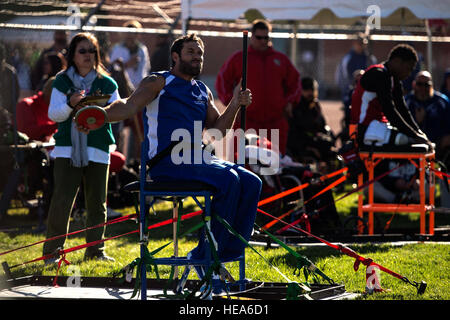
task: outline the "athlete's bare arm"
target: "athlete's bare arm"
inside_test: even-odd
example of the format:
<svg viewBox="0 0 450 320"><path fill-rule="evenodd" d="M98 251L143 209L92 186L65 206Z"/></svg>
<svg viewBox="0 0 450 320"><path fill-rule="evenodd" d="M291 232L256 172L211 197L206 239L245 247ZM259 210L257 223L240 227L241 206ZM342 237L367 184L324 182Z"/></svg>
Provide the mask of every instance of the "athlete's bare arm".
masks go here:
<svg viewBox="0 0 450 320"><path fill-rule="evenodd" d="M155 99L159 94L165 84L165 77L158 75L150 75L142 80L136 90L127 98L117 100L105 108L107 115L107 122L117 122L129 118L141 110Z"/></svg>

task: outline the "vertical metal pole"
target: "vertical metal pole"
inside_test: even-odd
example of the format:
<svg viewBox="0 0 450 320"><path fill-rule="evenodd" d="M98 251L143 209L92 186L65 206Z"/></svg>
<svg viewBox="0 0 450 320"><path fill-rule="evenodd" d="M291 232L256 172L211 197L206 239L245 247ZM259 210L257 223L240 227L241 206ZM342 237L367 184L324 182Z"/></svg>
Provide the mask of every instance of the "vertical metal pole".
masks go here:
<svg viewBox="0 0 450 320"><path fill-rule="evenodd" d="M179 207L178 206L178 199L175 197L173 200L173 233L174 253L174 258L178 257L178 221L179 217L178 212ZM174 274L173 279L177 279L178 277L178 267L174 265Z"/></svg>
<svg viewBox="0 0 450 320"><path fill-rule="evenodd" d="M242 89L244 92L247 88L247 67L248 47L247 43L248 39L248 31L244 29L243 34L243 51L242 72ZM246 107L245 106L241 106L241 129L245 131L246 129L246 116L245 112Z"/></svg>
<svg viewBox="0 0 450 320"><path fill-rule="evenodd" d="M419 187L420 203L420 234L422 235L426 234L426 222L425 217L426 213L425 204L426 206L425 199L425 157L421 157L420 159L419 157L419 171L420 183Z"/></svg>
<svg viewBox="0 0 450 320"><path fill-rule="evenodd" d="M207 191L204 197L205 203L205 212L204 210L205 218L205 227L204 225L205 231L205 235L208 243L209 239L206 233L209 233L211 236L211 241L213 241L212 239L211 224L211 203L210 193L208 192ZM212 264L211 259L212 255L211 248L211 246L214 246L214 242L208 246L205 247L207 247L206 252L206 260L208 264L205 269L205 273Z"/></svg>
<svg viewBox="0 0 450 320"><path fill-rule="evenodd" d="M239 262L239 279L241 283L240 286L240 290L243 291L246 289L245 278L246 277L245 270L245 249L244 247L244 252L240 261Z"/></svg>
<svg viewBox="0 0 450 320"><path fill-rule="evenodd" d="M244 166L245 164L245 141L246 119L246 106L242 105L240 107L240 123L241 131L238 137L239 141L238 142L238 164ZM244 91L247 89L247 63L248 49L247 45L248 35L248 31L244 29L243 34L243 44L242 77L241 90Z"/></svg>
<svg viewBox="0 0 450 320"><path fill-rule="evenodd" d="M243 50L242 73L242 89L244 92L247 88L247 71L248 49L248 31L244 29L243 34ZM243 151L242 159L244 160L243 165L245 165L245 141L246 119L246 107L241 105L241 129L243 130L241 140L239 144L240 146L243 145L238 151ZM245 247L244 249L242 259L239 263L239 277L242 282L240 289L245 291L245 285L243 282L245 278Z"/></svg>
<svg viewBox="0 0 450 320"><path fill-rule="evenodd" d="M142 206L141 204L140 221L140 250L141 262L143 262L145 253L144 249L146 244L145 243L144 229L145 225L145 210L146 212L145 196L143 196L141 191L141 199L140 199ZM146 273L146 268L145 263L142 263L140 272L141 274L141 300L146 300L147 298Z"/></svg>
<svg viewBox="0 0 450 320"><path fill-rule="evenodd" d="M432 33L429 24L429 20L427 19L425 19L425 23L426 31L428 39L427 44L427 70L431 73L429 74L433 75L433 68L432 61L433 63L432 54Z"/></svg>
<svg viewBox="0 0 450 320"><path fill-rule="evenodd" d="M294 21L292 27L292 31L293 37L291 38L290 57L292 63L297 69L297 31L298 25L297 27L297 22Z"/></svg>
<svg viewBox="0 0 450 320"><path fill-rule="evenodd" d="M373 235L374 231L374 212L372 208L373 208L374 200L374 187L373 183L371 183L368 188L368 200L369 208L371 208L372 209L368 211L368 233L369 235ZM375 166L374 159L370 157L368 160L368 168L369 174L368 178L371 182L374 178L374 168Z"/></svg>
<svg viewBox="0 0 450 320"><path fill-rule="evenodd" d="M430 235L434 235L434 222L435 216L434 218L435 212L434 214L435 200L434 196L435 190L435 176L434 171L433 171L435 167L434 160L434 156L433 154L433 158L429 160L430 167L429 174L429 203L431 208L432 208L430 212L429 213L429 233Z"/></svg>
<svg viewBox="0 0 450 320"><path fill-rule="evenodd" d="M146 244L145 243L144 231L145 221L145 214L143 209L141 206L140 227L140 250L141 262L145 261L144 260L145 253L144 249ZM145 300L147 299L146 272L146 268L145 263L142 263L140 273L141 271L141 300ZM146 198L144 197L140 197L142 202L142 198ZM143 206L144 208L145 206L145 202Z"/></svg>
<svg viewBox="0 0 450 320"><path fill-rule="evenodd" d="M363 225L362 220L364 218L364 214L363 207L364 203L363 202L364 200L362 192L358 192L358 217L362 219L359 220L358 221L358 235L362 235L364 226ZM364 183L363 179L363 175L362 173L358 175L358 187L361 187L363 184ZM364 164L366 165L366 160L364 160Z"/></svg>
<svg viewBox="0 0 450 320"><path fill-rule="evenodd" d="M148 148L146 146L146 141L143 141L141 145L141 156L140 179L140 194L139 192L140 200L140 222L139 226L140 246L140 251L141 261L143 261L145 253L144 249L146 245L145 233L145 218L147 210L146 197L143 186L145 185L146 179L146 164ZM141 270L136 271L141 273L141 300L147 300L147 293L146 268L144 263L142 263Z"/></svg>

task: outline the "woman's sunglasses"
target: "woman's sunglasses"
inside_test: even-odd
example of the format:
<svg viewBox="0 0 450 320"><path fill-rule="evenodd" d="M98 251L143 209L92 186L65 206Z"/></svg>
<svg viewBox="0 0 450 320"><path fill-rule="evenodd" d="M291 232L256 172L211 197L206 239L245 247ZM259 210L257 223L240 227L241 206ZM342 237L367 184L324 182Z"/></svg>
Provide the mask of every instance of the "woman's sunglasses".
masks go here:
<svg viewBox="0 0 450 320"><path fill-rule="evenodd" d="M84 54L88 53L92 54L96 53L96 49L95 48L91 48L87 50L88 49L82 48L78 50L79 55L80 54Z"/></svg>

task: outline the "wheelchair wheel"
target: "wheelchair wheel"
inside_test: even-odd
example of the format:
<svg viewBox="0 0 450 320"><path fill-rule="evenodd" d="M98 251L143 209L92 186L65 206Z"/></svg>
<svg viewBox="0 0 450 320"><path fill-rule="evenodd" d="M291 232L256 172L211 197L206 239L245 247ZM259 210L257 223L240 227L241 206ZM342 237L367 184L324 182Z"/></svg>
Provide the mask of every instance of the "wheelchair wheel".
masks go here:
<svg viewBox="0 0 450 320"><path fill-rule="evenodd" d="M293 208L297 205L298 201L303 205L304 198L303 189L293 193L287 196L282 198L280 202L280 214L284 213ZM278 178L279 184L279 189L278 193L289 190L298 186L302 184L300 180L297 176L289 174L284 175L280 175Z"/></svg>

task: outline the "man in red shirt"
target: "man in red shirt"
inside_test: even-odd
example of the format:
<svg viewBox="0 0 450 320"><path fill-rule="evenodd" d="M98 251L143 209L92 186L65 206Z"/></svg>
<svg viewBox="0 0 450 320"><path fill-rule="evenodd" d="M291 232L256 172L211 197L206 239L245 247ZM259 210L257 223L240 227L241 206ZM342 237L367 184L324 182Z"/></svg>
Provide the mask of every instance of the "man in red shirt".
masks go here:
<svg viewBox="0 0 450 320"><path fill-rule="evenodd" d="M268 129L267 136L270 140L271 134L270 129L279 129L279 149L282 155L285 155L287 141L288 123L286 116L292 115L292 106L300 101L301 93L300 74L292 64L286 55L273 49L269 36L272 27L267 21L257 20L253 23L248 54L248 67L247 86L253 94L253 103L246 108L246 123L247 129ZM242 77L242 51L238 51L229 58L220 69L215 85L218 96L224 105L228 105L233 95L233 90ZM235 123L234 129L241 127L238 119Z"/></svg>
<svg viewBox="0 0 450 320"><path fill-rule="evenodd" d="M57 130L57 124L48 118L48 110L52 88L54 78L50 78L44 85L43 91L39 91L36 95L22 99L17 105L16 110L17 127L19 131L26 134L30 139L44 142L48 142L53 135Z"/></svg>

